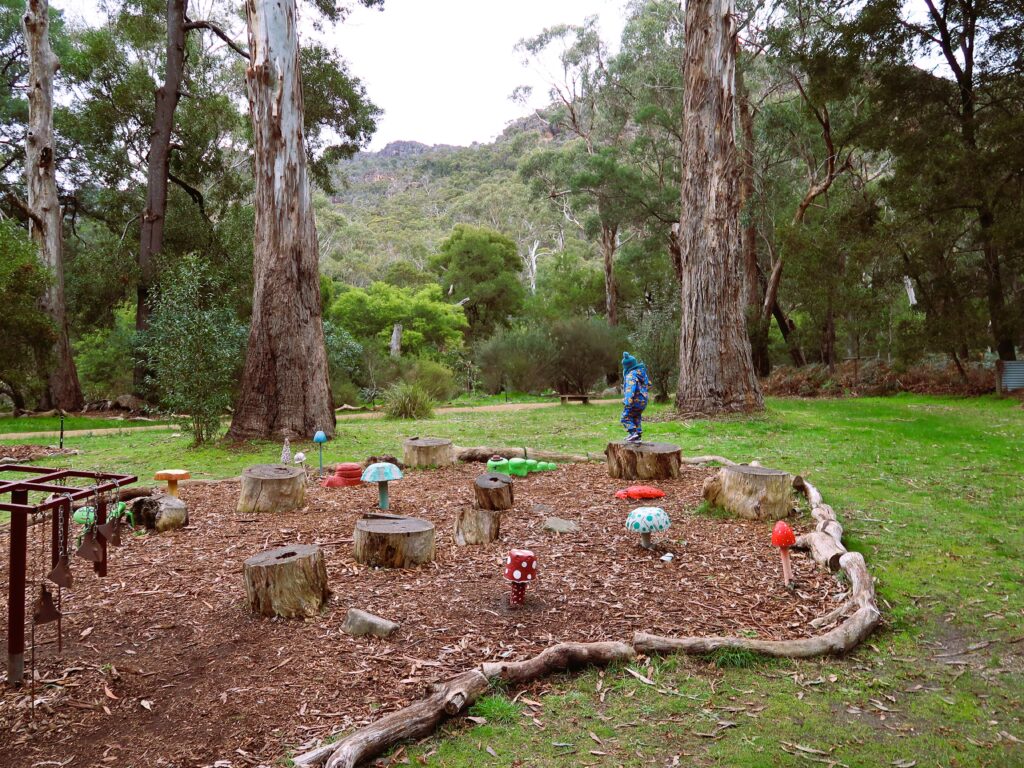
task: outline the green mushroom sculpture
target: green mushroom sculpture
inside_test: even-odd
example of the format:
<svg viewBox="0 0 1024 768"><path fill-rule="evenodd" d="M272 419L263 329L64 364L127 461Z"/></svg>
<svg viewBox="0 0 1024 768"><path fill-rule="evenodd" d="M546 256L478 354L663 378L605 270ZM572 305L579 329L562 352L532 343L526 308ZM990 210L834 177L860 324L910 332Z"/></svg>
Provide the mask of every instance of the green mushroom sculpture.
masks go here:
<svg viewBox="0 0 1024 768"><path fill-rule="evenodd" d="M377 482L379 490L379 508L386 511L389 507L388 482L403 478L402 473L398 466L387 462L379 462L367 466L360 479L364 482Z"/></svg>
<svg viewBox="0 0 1024 768"><path fill-rule="evenodd" d="M630 512L626 522L626 528L630 533L640 533L640 545L646 549L654 549L651 540L651 533L667 530L671 525L671 521L663 509L656 507L639 507Z"/></svg>

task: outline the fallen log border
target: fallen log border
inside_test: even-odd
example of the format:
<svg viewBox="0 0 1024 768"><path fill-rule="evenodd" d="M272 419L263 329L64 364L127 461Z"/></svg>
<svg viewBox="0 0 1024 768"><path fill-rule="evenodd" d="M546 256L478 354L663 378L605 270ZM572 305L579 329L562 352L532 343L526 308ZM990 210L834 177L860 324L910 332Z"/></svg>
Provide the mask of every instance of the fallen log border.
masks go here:
<svg viewBox="0 0 1024 768"><path fill-rule="evenodd" d="M800 476L794 477L793 487L807 498L817 530L799 537L794 548L806 549L817 564L834 572L843 571L851 586L844 602L831 612L810 622L815 629L832 627L823 633L807 638L774 641L737 637L665 637L642 632L635 633L631 642L558 643L530 659L514 662L487 662L433 686L428 696L361 728L336 742L325 744L293 758L294 765L303 768L352 768L377 756L398 742L429 736L446 718L455 716L471 705L496 682L518 686L551 674L632 659L638 654L683 652L702 655L720 648L739 648L773 657L802 658L846 654L866 639L880 622L873 580L860 553L847 551L842 542L843 529L830 505L825 504L819 490ZM454 448L460 461L476 461L485 453L539 458L542 452L525 449ZM735 463L716 455L681 459L683 464L717 463L727 465ZM576 461L593 460L586 456Z"/></svg>

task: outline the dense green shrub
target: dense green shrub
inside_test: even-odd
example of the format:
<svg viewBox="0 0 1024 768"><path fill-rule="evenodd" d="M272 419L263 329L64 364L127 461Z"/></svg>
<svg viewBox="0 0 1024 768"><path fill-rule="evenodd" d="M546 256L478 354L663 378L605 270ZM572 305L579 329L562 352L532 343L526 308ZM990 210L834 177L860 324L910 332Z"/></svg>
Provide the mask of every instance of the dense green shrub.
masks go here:
<svg viewBox="0 0 1024 768"><path fill-rule="evenodd" d="M247 329L223 302L224 292L213 277L207 264L199 257L190 255L174 270L164 276L155 298L150 328L145 334L143 346L152 375L151 383L162 405L173 412L189 414L183 428L192 431L195 443L201 443L216 436L222 417L230 405L243 363Z"/></svg>
<svg viewBox="0 0 1024 768"><path fill-rule="evenodd" d="M400 363L381 350L378 346L370 345L364 347L359 373L355 380L360 388L360 397L364 402L374 404L388 388L399 381L402 371Z"/></svg>
<svg viewBox="0 0 1024 768"><path fill-rule="evenodd" d="M481 370L474 360L471 353L464 348L450 349L438 355L437 360L454 373L457 392L473 392L479 389L481 382Z"/></svg>
<svg viewBox="0 0 1024 768"><path fill-rule="evenodd" d="M332 379L332 393L335 406L348 405L355 406L359 404L361 400L361 390L354 382L347 378L342 378L336 381Z"/></svg>
<svg viewBox="0 0 1024 768"><path fill-rule="evenodd" d="M552 384L558 392L580 394L589 392L602 377L616 374L619 370L621 354L626 345L625 335L620 329L611 327L601 318L573 318L552 324L551 337L555 355L554 370Z"/></svg>
<svg viewBox="0 0 1024 768"><path fill-rule="evenodd" d="M390 418L413 419L425 419L432 417L434 403L427 391L418 385L406 382L400 382L389 388L384 395L384 411Z"/></svg>
<svg viewBox="0 0 1024 768"><path fill-rule="evenodd" d="M454 301L462 300L466 317L469 323L468 334L471 339L484 338L521 311L525 293L520 277L522 266L515 242L501 233L489 228L457 224L449 237L440 244L439 251L431 260L431 265L441 274L440 283Z"/></svg>
<svg viewBox="0 0 1024 768"><path fill-rule="evenodd" d="M0 221L0 306L3 310L0 314L0 394L9 398L15 407L26 407L25 399L40 390L42 383L38 373L46 368L42 363L54 340L54 329L48 317L39 307L38 300L49 283L50 275L39 264L36 248L23 230L10 220Z"/></svg>
<svg viewBox="0 0 1024 768"><path fill-rule="evenodd" d="M520 326L512 329L501 329L476 347L476 361L480 369L482 382L486 391L492 394L502 391L540 392L549 387L555 370L556 353L549 335L540 328Z"/></svg>
<svg viewBox="0 0 1024 768"><path fill-rule="evenodd" d="M408 371L403 377L404 381L418 386L427 392L436 401L445 402L455 397L458 393L458 388L453 371L440 363L426 358L414 360Z"/></svg>
<svg viewBox="0 0 1024 768"><path fill-rule="evenodd" d="M402 353L416 355L426 352L461 347L467 322L463 307L445 301L439 285L429 285L414 291L378 282L365 289L353 287L343 288L326 314L327 319L346 329L357 339L381 350L387 350L394 323L403 325Z"/></svg>
<svg viewBox="0 0 1024 768"><path fill-rule="evenodd" d="M134 306L126 302L115 311L112 326L93 330L85 334L74 343L75 360L82 389L87 401L113 398L133 391L133 371L136 337L134 318Z"/></svg>
<svg viewBox="0 0 1024 768"><path fill-rule="evenodd" d="M358 399L358 388L353 383L361 368L364 349L345 329L325 319L323 326L329 376L334 397L336 404L343 402L355 403ZM351 400L341 399L342 393ZM355 397L351 396L353 388L356 393Z"/></svg>
<svg viewBox="0 0 1024 768"><path fill-rule="evenodd" d="M671 311L657 311L645 314L636 325L630 339L632 346L632 353L646 365L656 402L667 402L677 383L679 364L679 341L680 329L678 320Z"/></svg>

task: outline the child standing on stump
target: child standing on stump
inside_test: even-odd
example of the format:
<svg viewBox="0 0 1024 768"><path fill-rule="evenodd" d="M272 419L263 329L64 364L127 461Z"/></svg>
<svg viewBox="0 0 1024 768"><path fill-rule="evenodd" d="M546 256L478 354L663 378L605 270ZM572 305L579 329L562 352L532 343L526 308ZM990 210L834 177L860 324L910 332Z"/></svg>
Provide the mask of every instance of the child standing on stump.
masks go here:
<svg viewBox="0 0 1024 768"><path fill-rule="evenodd" d="M621 421L628 434L626 442L637 443L642 442L642 414L648 403L649 380L645 365L626 351L622 356L623 378L623 395L624 409L622 414Z"/></svg>

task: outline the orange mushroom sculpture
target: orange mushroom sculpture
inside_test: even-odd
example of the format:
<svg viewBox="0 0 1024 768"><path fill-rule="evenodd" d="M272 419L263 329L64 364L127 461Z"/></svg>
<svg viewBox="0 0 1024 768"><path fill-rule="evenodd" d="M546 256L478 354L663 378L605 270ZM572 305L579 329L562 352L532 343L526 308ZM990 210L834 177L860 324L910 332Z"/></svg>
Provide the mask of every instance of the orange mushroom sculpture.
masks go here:
<svg viewBox="0 0 1024 768"><path fill-rule="evenodd" d="M786 587L790 587L792 580L792 572L789 553L789 548L795 545L796 541L795 535L793 529L783 520L779 520L775 525L772 532L772 544L780 549L784 580Z"/></svg>

